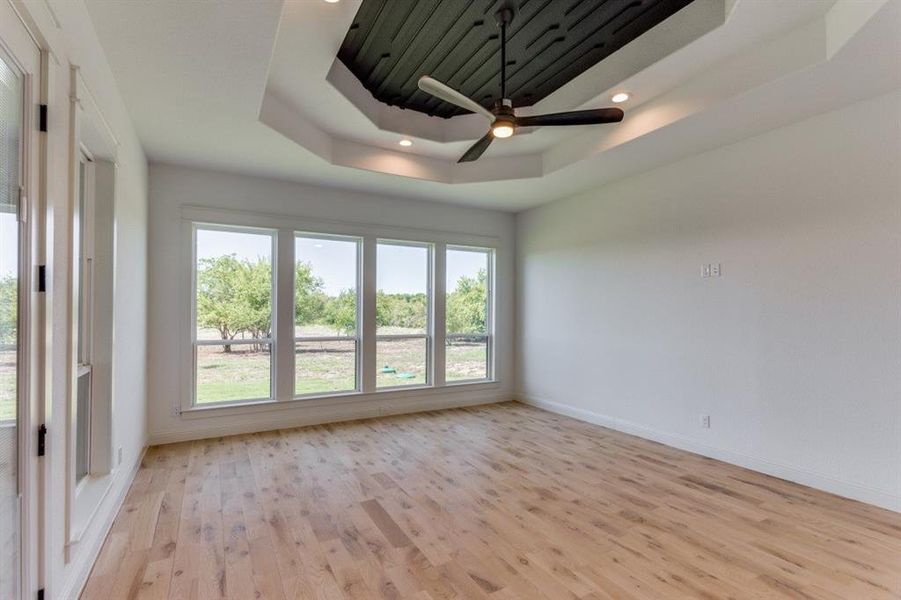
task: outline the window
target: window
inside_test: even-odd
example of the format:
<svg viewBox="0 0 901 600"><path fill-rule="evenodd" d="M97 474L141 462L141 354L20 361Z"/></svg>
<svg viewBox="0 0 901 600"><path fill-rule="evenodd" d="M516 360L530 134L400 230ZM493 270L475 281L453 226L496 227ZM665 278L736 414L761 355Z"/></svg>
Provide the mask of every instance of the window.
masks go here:
<svg viewBox="0 0 901 600"><path fill-rule="evenodd" d="M379 241L377 247L377 278L376 311L377 334L376 349L376 384L378 388L386 388L415 385L427 385L431 381L429 369L431 350L431 246L427 244L389 241Z"/></svg>
<svg viewBox="0 0 901 600"><path fill-rule="evenodd" d="M355 391L359 389L359 288L360 238L353 238L299 234L295 236L294 303L295 371L294 396L317 395Z"/></svg>
<svg viewBox="0 0 901 600"><path fill-rule="evenodd" d="M201 404L267 399L272 399L273 302L274 290L273 259L275 236L273 231L197 225L194 229L195 246L194 257L194 403Z"/></svg>
<svg viewBox="0 0 901 600"><path fill-rule="evenodd" d="M74 177L70 200L71 211L67 217L70 284L66 290L67 360L68 379L67 384L65 470L66 515L63 537L67 549L78 541L90 523L96 508L111 484L109 477L117 464L113 447L113 350L113 325L111 317L115 301L116 231L115 227L117 142L102 125L103 117L92 102L83 100L91 96L78 73L74 71L69 92L73 100L69 134L73 149L70 167Z"/></svg>
<svg viewBox="0 0 901 600"><path fill-rule="evenodd" d="M82 152L79 159L77 200L75 212L75 227L76 273L77 281L76 346L75 467L75 480L79 483L90 471L90 449L93 387L92 332L93 301L94 231L93 161Z"/></svg>
<svg viewBox="0 0 901 600"><path fill-rule="evenodd" d="M488 249L448 247L446 255L446 322L445 379L448 383L491 379L492 322L492 296L493 252Z"/></svg>
<svg viewBox="0 0 901 600"><path fill-rule="evenodd" d="M21 419L27 416L17 411L20 394L19 378L28 375L19 359L24 335L20 337L20 308L24 308L19 299L21 285L20 273L25 264L26 255L20 254L21 235L24 229L18 218L21 209L18 191L22 182L23 140L24 97L23 76L7 64L7 57L0 47L0 565L0 598L19 598L21 555L20 537L22 533L19 504L24 490L20 487L19 465L22 458L19 453Z"/></svg>
<svg viewBox="0 0 901 600"><path fill-rule="evenodd" d="M191 207L186 209L185 233L194 252L185 252L185 288L190 291L190 310L185 310L184 370L177 409L185 411L258 403L396 392L426 387L494 382L494 286L495 252L494 248L448 244L441 239L418 241L378 237L370 228L337 223L334 231L312 229L305 220L249 214L230 224L217 223L218 218L231 219L238 213Z"/></svg>

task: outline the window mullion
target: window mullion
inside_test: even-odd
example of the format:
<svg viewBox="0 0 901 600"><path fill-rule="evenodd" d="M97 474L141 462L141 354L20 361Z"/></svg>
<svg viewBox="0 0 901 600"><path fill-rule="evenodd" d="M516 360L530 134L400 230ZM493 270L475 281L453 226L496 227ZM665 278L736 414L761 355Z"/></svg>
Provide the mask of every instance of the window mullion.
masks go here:
<svg viewBox="0 0 901 600"><path fill-rule="evenodd" d="M446 381L445 369L446 365L446 243L435 243L434 250L432 289L432 318L433 366L432 371L433 375L432 384L437 387L444 386Z"/></svg>
<svg viewBox="0 0 901 600"><path fill-rule="evenodd" d="M294 350L294 265L295 236L293 230L280 229L277 235L276 250L274 254L275 270L275 288L273 312L274 319L273 338L273 350L275 377L275 399L280 401L291 400L294 396L295 355Z"/></svg>
<svg viewBox="0 0 901 600"><path fill-rule="evenodd" d="M486 331L487 335L486 340L487 358L486 373L487 379L494 379L495 375L495 308L496 304L495 287L496 251L490 251L488 255L488 269L486 283L487 296L486 301Z"/></svg>
<svg viewBox="0 0 901 600"><path fill-rule="evenodd" d="M376 361L377 339L376 306L377 284L377 241L375 237L365 236L362 246L361 271L362 288L360 336L361 342L361 388L364 393L370 393L376 391L377 368Z"/></svg>

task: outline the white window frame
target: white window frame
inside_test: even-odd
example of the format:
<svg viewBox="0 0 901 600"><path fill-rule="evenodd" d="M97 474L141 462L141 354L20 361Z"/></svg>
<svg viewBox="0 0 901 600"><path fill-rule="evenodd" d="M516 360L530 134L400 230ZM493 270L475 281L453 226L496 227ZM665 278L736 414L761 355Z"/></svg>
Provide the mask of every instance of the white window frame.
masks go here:
<svg viewBox="0 0 901 600"><path fill-rule="evenodd" d="M355 280L356 286L356 319L355 332L353 336L300 336L296 334L294 281L291 282L292 311L292 328L293 338L292 357L295 362L292 366L292 394L295 399L317 398L335 396L353 395L362 392L362 316L363 308L362 277L363 247L364 241L362 237L319 233L315 232L295 231L294 238L295 243L297 238L352 242L356 244ZM296 344L304 342L346 342L353 341L355 349L354 372L355 385L353 389L330 392L300 394L296 393ZM297 256L295 255L292 262L296 264ZM292 275L296 272L292 265Z"/></svg>
<svg viewBox="0 0 901 600"><path fill-rule="evenodd" d="M426 351L425 362L426 374L425 383L379 387L375 383L375 391L380 392L428 388L435 386L434 375L436 371L434 345L435 339L434 320L435 308L434 304L435 292L434 278L435 272L435 244L428 242L378 238L376 242L376 252L378 245L389 245L405 247L425 248L427 252L426 300L427 312L425 334L379 334L375 333L376 356L372 356L374 361L377 356L377 346L379 341L390 341L420 339L424 339ZM374 312L377 312L377 296L373 301Z"/></svg>
<svg viewBox="0 0 901 600"><path fill-rule="evenodd" d="M504 249L498 237L346 221L317 220L299 216L191 205L181 207L182 234L180 296L184 301L179 317L184 336L180 348L180 392L173 400L173 414L188 419L224 414L251 414L302 405L314 407L379 398L389 400L440 394L441 389L469 385L476 389L498 389L501 384L493 367L496 357L492 347L492 379L445 384L445 261L447 245L493 250L496 263ZM194 405L193 337L195 292L194 285L194 248L193 227L199 225L241 230L267 230L277 232L273 305L273 370L274 398ZM358 327L358 391L295 395L294 261L296 235L361 239ZM379 241L431 245L430 270L430 327L427 341L429 384L385 387L377 388L376 342L377 246Z"/></svg>
<svg viewBox="0 0 901 600"><path fill-rule="evenodd" d="M119 143L76 66L69 65L69 116L70 120L68 164L69 173L68 208L66 215L67 239L66 276L69 284L65 293L67 338L66 342L67 396L66 421L66 501L64 531L64 559L68 564L77 553L82 534L89 530L102 500L110 490L117 465L113 459L112 346L112 329L115 288L114 250L115 171ZM80 187L80 164L85 158L90 161L89 184L86 194L92 204L90 220L94 229L89 236L102 252L95 253L88 269L91 292L89 306L82 306L85 322L81 338L78 331L79 289L77 261L81 261L81 248L74 247L79 238L76 219ZM90 371L90 403L87 475L76 481L77 393L78 375Z"/></svg>
<svg viewBox="0 0 901 600"><path fill-rule="evenodd" d="M73 263L77 262L73 275L73 285L75 324L75 387L76 403L73 408L74 415L76 463L75 479L76 495L87 477L93 473L92 456L93 435L92 428L94 384L93 377L93 326L94 300L93 277L94 255L94 223L95 188L94 157L83 144L79 149L76 167L77 181L73 209ZM85 440L85 473L79 477L77 470L78 438L79 423L84 423L86 429L83 433ZM87 378L88 397L86 406L88 413L84 418L77 414L77 395L81 378Z"/></svg>
<svg viewBox="0 0 901 600"><path fill-rule="evenodd" d="M445 344L448 339L482 337L486 339L486 376L481 378L444 381L447 387L494 381L495 365L494 357L495 339L495 331L494 327L495 319L495 274L496 248L456 245L448 244L445 252L455 251L476 252L486 254L487 262L486 287L487 296L486 301L486 334L469 334L448 332L445 327ZM445 357L444 371L446 375L447 362ZM445 299L447 294L445 289Z"/></svg>
<svg viewBox="0 0 901 600"><path fill-rule="evenodd" d="M191 407L208 407L274 401L278 369L276 357L277 320L278 316L277 304L278 278L278 230L274 229L195 222L191 229L191 317L190 321L191 351L191 394L190 399ZM266 235L270 236L271 268L271 332L269 338L244 338L229 340L197 340L196 304L197 296L197 234L199 230ZM269 396L265 397L198 403L197 398L198 348L202 346L237 346L254 344L261 345L268 344L270 361L269 388Z"/></svg>

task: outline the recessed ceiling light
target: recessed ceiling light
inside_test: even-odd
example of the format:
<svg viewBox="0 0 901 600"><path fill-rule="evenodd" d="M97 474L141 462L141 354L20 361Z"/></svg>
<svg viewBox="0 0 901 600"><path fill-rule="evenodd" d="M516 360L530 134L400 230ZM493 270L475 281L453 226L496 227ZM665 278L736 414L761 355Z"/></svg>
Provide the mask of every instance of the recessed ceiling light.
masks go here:
<svg viewBox="0 0 901 600"><path fill-rule="evenodd" d="M404 138L406 139L401 139L398 143L400 146L405 147L409 147L413 145L413 142L409 139Z"/></svg>
<svg viewBox="0 0 901 600"><path fill-rule="evenodd" d="M325 2L330 3L336 3L340 0L325 0Z"/></svg>
<svg viewBox="0 0 901 600"><path fill-rule="evenodd" d="M320 243L317 243L313 245L315 246L313 247L317 248L321 248L324 246Z"/></svg>
<svg viewBox="0 0 901 600"><path fill-rule="evenodd" d="M620 92L613 95L611 99L615 103L621 103L626 101L630 98L630 94L624 92Z"/></svg>

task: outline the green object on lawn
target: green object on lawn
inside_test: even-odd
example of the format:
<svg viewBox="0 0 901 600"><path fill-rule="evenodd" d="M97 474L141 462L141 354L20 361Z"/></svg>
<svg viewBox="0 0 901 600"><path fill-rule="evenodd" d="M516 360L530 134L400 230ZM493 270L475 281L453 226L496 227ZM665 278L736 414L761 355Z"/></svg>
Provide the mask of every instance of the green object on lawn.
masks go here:
<svg viewBox="0 0 901 600"><path fill-rule="evenodd" d="M403 379L411 379L415 378L415 374L411 373L399 373L398 372L397 377Z"/></svg>
<svg viewBox="0 0 901 600"><path fill-rule="evenodd" d="M385 365L381 370L380 368L380 372L385 374L396 373L396 369L391 367L387 365Z"/></svg>

